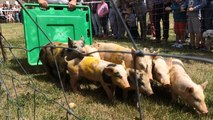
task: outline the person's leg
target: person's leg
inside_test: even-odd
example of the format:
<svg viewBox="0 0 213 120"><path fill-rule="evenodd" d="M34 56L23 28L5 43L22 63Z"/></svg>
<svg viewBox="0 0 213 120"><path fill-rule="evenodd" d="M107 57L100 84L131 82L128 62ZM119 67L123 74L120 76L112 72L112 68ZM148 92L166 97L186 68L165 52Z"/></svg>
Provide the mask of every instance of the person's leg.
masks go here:
<svg viewBox="0 0 213 120"><path fill-rule="evenodd" d="M98 27L96 22L95 15L94 13L91 13L91 18L94 32L95 36L98 36Z"/></svg>
<svg viewBox="0 0 213 120"><path fill-rule="evenodd" d="M183 44L185 41L186 27L186 23L184 22L180 22L179 28L180 30L180 39Z"/></svg>
<svg viewBox="0 0 213 120"><path fill-rule="evenodd" d="M101 36L103 34L102 29L101 21L100 20L96 12L95 14L95 18L98 28L98 35Z"/></svg>
<svg viewBox="0 0 213 120"><path fill-rule="evenodd" d="M153 11L149 12L150 21L151 27L151 34L154 39L156 38L155 27L154 28L153 16L153 12L151 12Z"/></svg>
<svg viewBox="0 0 213 120"><path fill-rule="evenodd" d="M153 15L153 21L155 29L156 37L156 42L160 42L161 36L160 20L162 12L161 14L157 6L154 6Z"/></svg>
<svg viewBox="0 0 213 120"><path fill-rule="evenodd" d="M195 18L191 17L188 17L187 20L187 27L190 38L190 43L189 47L193 49L194 47L195 49L195 37L193 29L193 19Z"/></svg>
<svg viewBox="0 0 213 120"><path fill-rule="evenodd" d="M174 32L176 35L175 43L176 42L177 43L179 39L178 34L178 22L174 22Z"/></svg>
<svg viewBox="0 0 213 120"><path fill-rule="evenodd" d="M201 37L201 33L195 33L195 47L198 48L200 47Z"/></svg>
<svg viewBox="0 0 213 120"><path fill-rule="evenodd" d="M198 48L200 47L201 41L201 23L198 17L193 17L192 22L193 20L193 25L192 23L193 27L193 30L195 34L195 47Z"/></svg>
<svg viewBox="0 0 213 120"><path fill-rule="evenodd" d="M110 25L111 27L114 38L117 38L118 36L118 29L117 25L116 14L114 10L114 9L111 8L109 14Z"/></svg>
<svg viewBox="0 0 213 120"><path fill-rule="evenodd" d="M190 44L193 49L195 46L195 33L190 32Z"/></svg>
<svg viewBox="0 0 213 120"><path fill-rule="evenodd" d="M146 40L147 32L147 25L146 18L146 14L142 16L141 16L140 20L141 18L140 23L141 38L142 40Z"/></svg>
<svg viewBox="0 0 213 120"><path fill-rule="evenodd" d="M124 25L121 20L121 19L117 13L116 16L118 29L118 38L124 37L125 35L125 29Z"/></svg>
<svg viewBox="0 0 213 120"><path fill-rule="evenodd" d="M104 16L102 19L102 24L104 32L104 35L107 36L108 36L109 32L108 20L108 16Z"/></svg>
<svg viewBox="0 0 213 120"><path fill-rule="evenodd" d="M162 17L163 23L163 38L164 42L167 42L169 37L169 13L164 11L164 13Z"/></svg>

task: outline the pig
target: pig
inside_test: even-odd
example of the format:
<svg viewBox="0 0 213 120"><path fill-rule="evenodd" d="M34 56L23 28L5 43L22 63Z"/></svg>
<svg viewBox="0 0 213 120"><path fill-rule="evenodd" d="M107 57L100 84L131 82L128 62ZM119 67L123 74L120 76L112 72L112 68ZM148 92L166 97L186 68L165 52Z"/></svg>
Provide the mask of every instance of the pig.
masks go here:
<svg viewBox="0 0 213 120"><path fill-rule="evenodd" d="M153 67L152 69L153 79L157 81L163 85L165 87L169 87L170 85L170 76L169 72L172 66L172 59L170 58L166 60L162 57L158 56L154 56L153 59Z"/></svg>
<svg viewBox="0 0 213 120"><path fill-rule="evenodd" d="M138 81L138 85L139 91L140 93L144 93L148 95L149 96L153 94L154 94L152 89L151 86L150 81L148 77L149 76L143 75L147 73L144 73L144 71L142 71L136 70L136 80ZM126 70L128 75L128 81L130 85L131 86L127 89L123 90L123 98L126 99L127 99L128 95L128 91L132 90L136 90L135 77L135 70L131 68L127 68Z"/></svg>
<svg viewBox="0 0 213 120"><path fill-rule="evenodd" d="M100 59L100 54L96 51L99 51L94 47L89 45L85 45L83 48L83 53L84 51L85 55L90 56L92 56Z"/></svg>
<svg viewBox="0 0 213 120"><path fill-rule="evenodd" d="M61 76L62 80L66 79L67 75L66 76L67 64L64 60L64 57L67 56L68 56L67 59L70 59L68 60L78 57L83 57L83 54L80 54L83 52L82 49L84 46L84 41L83 39L74 41L73 42L71 38L68 38L68 44L63 43L59 42L52 42L47 44L42 47L40 51L39 58L41 61L47 72L47 74L50 78L55 80L58 79L59 79L58 72L59 70L60 78ZM57 70L56 63L58 66L58 71Z"/></svg>
<svg viewBox="0 0 213 120"><path fill-rule="evenodd" d="M92 81L100 83L104 89L107 95L110 100L113 100L114 95L115 91L115 86L119 86L121 88L125 89L129 87L131 87L130 86L127 79L127 73L124 66L120 64L117 64L110 62L105 61L95 57L90 56L86 56L82 59L77 58L69 61L66 61L68 64L68 70L71 80L70 78L70 82L73 92L76 92L77 90L77 83L80 78L85 78ZM66 60L66 56L65 59Z"/></svg>
<svg viewBox="0 0 213 120"><path fill-rule="evenodd" d="M207 114L208 112L208 110L205 101L204 89L205 89L208 83L208 81L205 82L199 85L193 82L189 76L184 69L184 67L182 61L178 59L172 59L172 67L170 71L170 75L171 89L173 101L176 101L178 96L180 96L186 103L190 105L199 113L203 114Z"/></svg>
<svg viewBox="0 0 213 120"><path fill-rule="evenodd" d="M133 59L134 55L129 53L109 52L100 52L100 58L104 60L118 64L121 64L123 60L124 61L127 68L134 68ZM124 51L133 53L136 51L133 49L127 48L114 43L107 43L97 42L92 45L100 51L108 50L111 51ZM145 57L136 57L136 69L145 71L146 75L148 76L151 81L152 79L152 75L151 70L148 69L153 67L151 66L150 68L150 66L152 63L152 59L148 56Z"/></svg>

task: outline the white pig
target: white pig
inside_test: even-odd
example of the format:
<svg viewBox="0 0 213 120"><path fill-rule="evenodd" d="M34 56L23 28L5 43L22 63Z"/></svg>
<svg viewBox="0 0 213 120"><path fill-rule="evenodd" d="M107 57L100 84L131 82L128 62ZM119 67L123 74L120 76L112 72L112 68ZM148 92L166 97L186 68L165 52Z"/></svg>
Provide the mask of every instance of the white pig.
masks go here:
<svg viewBox="0 0 213 120"><path fill-rule="evenodd" d="M170 77L169 70L171 69L172 65L172 60L171 58L166 60L162 57L157 56L153 58L153 66L152 71L154 80L158 81L160 83L164 86L168 87L170 84Z"/></svg>
<svg viewBox="0 0 213 120"><path fill-rule="evenodd" d="M208 83L207 81L200 85L197 84L193 82L184 69L184 67L182 61L178 59L173 59L172 62L172 66L173 66L170 71L170 78L172 95L173 101L176 101L178 95L179 96L184 100L184 101L190 105L199 113L205 114L208 113L207 107L205 101L205 96L203 92L206 87L206 86Z"/></svg>
<svg viewBox="0 0 213 120"><path fill-rule="evenodd" d="M148 77L149 76L144 75L147 74L143 71L136 70L136 79L138 82L138 87L140 92L143 93L147 94L148 95L152 95L153 93L153 91L151 87L150 81ZM135 70L131 68L127 68L126 70L128 75L128 81L130 85L130 89L129 87L128 90L136 90L135 77Z"/></svg>

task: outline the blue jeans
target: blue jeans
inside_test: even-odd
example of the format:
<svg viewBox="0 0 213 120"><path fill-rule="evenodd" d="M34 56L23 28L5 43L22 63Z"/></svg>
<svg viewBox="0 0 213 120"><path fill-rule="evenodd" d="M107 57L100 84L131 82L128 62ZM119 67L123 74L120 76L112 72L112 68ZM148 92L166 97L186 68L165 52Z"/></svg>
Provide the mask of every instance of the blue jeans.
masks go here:
<svg viewBox="0 0 213 120"><path fill-rule="evenodd" d="M111 28L114 36L118 38L125 36L124 35L125 29L123 23L122 24L120 17L119 19L119 15L116 13L115 9L111 8L110 7L109 17Z"/></svg>
<svg viewBox="0 0 213 120"><path fill-rule="evenodd" d="M94 32L96 36L101 35L102 35L102 27L98 16L97 13L91 13L92 19L92 21Z"/></svg>

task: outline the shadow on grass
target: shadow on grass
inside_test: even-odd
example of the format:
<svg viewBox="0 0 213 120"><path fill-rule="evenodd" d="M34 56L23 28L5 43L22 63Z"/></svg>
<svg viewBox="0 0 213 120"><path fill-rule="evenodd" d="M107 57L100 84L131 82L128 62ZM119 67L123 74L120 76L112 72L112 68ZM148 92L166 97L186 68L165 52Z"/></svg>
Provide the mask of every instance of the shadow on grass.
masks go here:
<svg viewBox="0 0 213 120"><path fill-rule="evenodd" d="M27 73L28 74L40 74L45 72L45 71L42 65L38 65L37 67L37 65L33 66L29 65L26 58L20 58L22 59L18 59L18 60L21 65L21 67L15 59L11 59L9 62L12 64L8 67L14 70L18 73L21 74L25 74L25 70Z"/></svg>

